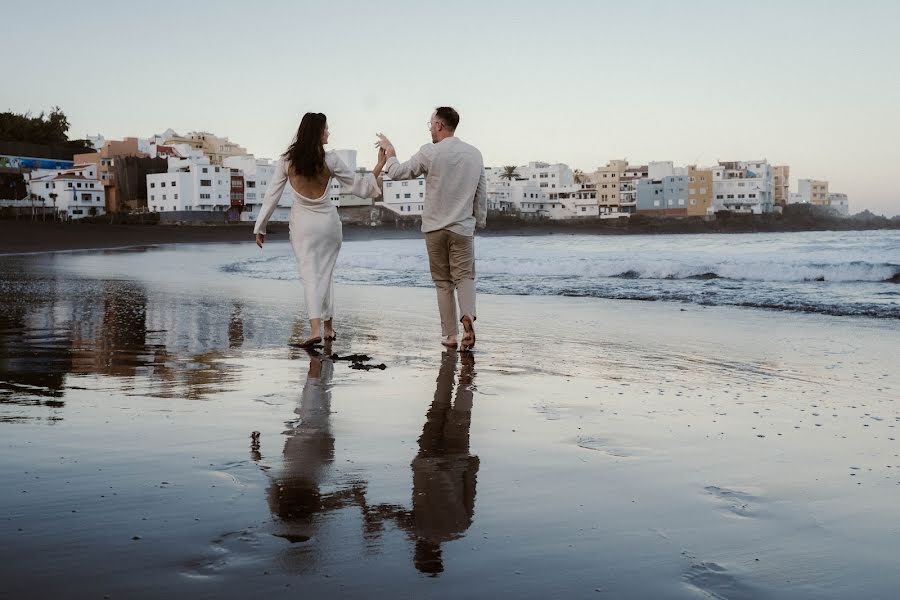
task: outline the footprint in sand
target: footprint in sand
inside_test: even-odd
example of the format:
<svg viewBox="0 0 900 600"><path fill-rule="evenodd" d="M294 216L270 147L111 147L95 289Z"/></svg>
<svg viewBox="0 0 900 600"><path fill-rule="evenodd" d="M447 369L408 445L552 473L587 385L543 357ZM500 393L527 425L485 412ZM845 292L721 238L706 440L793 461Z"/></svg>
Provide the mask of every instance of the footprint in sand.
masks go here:
<svg viewBox="0 0 900 600"><path fill-rule="evenodd" d="M632 458L640 454L642 449L636 448L625 448L611 445L610 441L596 436L577 436L576 443L578 447L599 452L617 458Z"/></svg>
<svg viewBox="0 0 900 600"><path fill-rule="evenodd" d="M725 504L725 509L738 516L750 518L756 516L756 512L753 504L758 502L759 498L751 494L746 492L713 486L706 486L704 489L708 494L716 498Z"/></svg>
<svg viewBox="0 0 900 600"><path fill-rule="evenodd" d="M705 562L691 565L684 574L683 578L690 588L694 588L708 597L719 599L737 600L750 599L757 599L765 597L760 590L754 588L741 581L722 566L713 562Z"/></svg>

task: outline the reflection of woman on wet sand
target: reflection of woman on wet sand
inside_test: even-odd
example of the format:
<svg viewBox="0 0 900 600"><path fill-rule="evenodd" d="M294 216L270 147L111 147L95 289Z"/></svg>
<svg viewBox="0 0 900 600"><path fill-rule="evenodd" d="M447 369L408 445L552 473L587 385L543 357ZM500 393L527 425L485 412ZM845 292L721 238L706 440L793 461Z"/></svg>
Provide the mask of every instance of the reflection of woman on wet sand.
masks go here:
<svg viewBox="0 0 900 600"><path fill-rule="evenodd" d="M278 520L275 534L292 542L307 541L313 534L319 514L356 504L364 504L364 486L360 484L326 494L320 493L320 487L334 458L334 437L330 429L332 361L322 359L317 353L311 352L309 370L299 405L295 411L297 418L285 433L286 439L283 452L283 467L268 490L268 500L271 512Z"/></svg>

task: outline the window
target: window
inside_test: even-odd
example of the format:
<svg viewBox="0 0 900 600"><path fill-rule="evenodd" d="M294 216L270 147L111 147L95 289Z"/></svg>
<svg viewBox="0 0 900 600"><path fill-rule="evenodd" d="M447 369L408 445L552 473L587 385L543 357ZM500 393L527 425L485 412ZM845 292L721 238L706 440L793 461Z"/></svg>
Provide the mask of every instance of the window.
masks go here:
<svg viewBox="0 0 900 600"><path fill-rule="evenodd" d="M176 185L176 181L172 181L171 184L172 187L175 187Z"/></svg>
<svg viewBox="0 0 900 600"><path fill-rule="evenodd" d="M155 188L155 182L151 182L150 185L151 188Z"/></svg>
<svg viewBox="0 0 900 600"><path fill-rule="evenodd" d="M728 194L727 197L728 199L732 199L734 198L734 194Z"/></svg>
<svg viewBox="0 0 900 600"><path fill-rule="evenodd" d="M215 167L215 172L218 172L216 173L220 172L220 168L219 167Z"/></svg>
<svg viewBox="0 0 900 600"><path fill-rule="evenodd" d="M424 180L419 180L419 184L420 186L424 185Z"/></svg>
<svg viewBox="0 0 900 600"><path fill-rule="evenodd" d="M161 181L160 187L166 187L166 183L164 180L162 183Z"/></svg>
<svg viewBox="0 0 900 600"><path fill-rule="evenodd" d="M155 200L155 196L153 195L151 195L150 198L151 201ZM155 207L154 208L155 210Z"/></svg>
<svg viewBox="0 0 900 600"><path fill-rule="evenodd" d="M77 188L81 188L82 186L83 185L79 182L78 184L77 182Z"/></svg>
<svg viewBox="0 0 900 600"><path fill-rule="evenodd" d="M683 206L685 203L684 199L678 199L678 204L681 206Z"/></svg>
<svg viewBox="0 0 900 600"><path fill-rule="evenodd" d="M166 196L164 193L162 196L162 200L166 200Z"/></svg>
<svg viewBox="0 0 900 600"><path fill-rule="evenodd" d="M201 179L200 182L200 186L203 187L210 187L211 185L211 180L207 179Z"/></svg>
<svg viewBox="0 0 900 600"><path fill-rule="evenodd" d="M85 201L91 201L92 197L91 198L91 194L87 193L83 193L85 194L82 194L82 200Z"/></svg>
<svg viewBox="0 0 900 600"><path fill-rule="evenodd" d="M177 200L178 198L178 194L176 194L178 193L174 194L174 199Z"/></svg>
<svg viewBox="0 0 900 600"><path fill-rule="evenodd" d="M203 169L202 167L202 173L204 173L204 174L208 172L208 170L205 166Z"/></svg>
<svg viewBox="0 0 900 600"><path fill-rule="evenodd" d="M172 211L176 211L176 206L173 205L172 207Z"/></svg>
<svg viewBox="0 0 900 600"><path fill-rule="evenodd" d="M408 185L408 181L402 181L401 184L401 186L406 187Z"/></svg>
<svg viewBox="0 0 900 600"><path fill-rule="evenodd" d="M409 193L405 193L404 195L404 199L408 199L411 198L411 194Z"/></svg>
<svg viewBox="0 0 900 600"><path fill-rule="evenodd" d="M660 203L659 200L654 200L654 205L655 207L659 207Z"/></svg>
<svg viewBox="0 0 900 600"><path fill-rule="evenodd" d="M400 194L398 193L399 194L395 194L395 199L399 199L400 198Z"/></svg>
<svg viewBox="0 0 900 600"><path fill-rule="evenodd" d="M722 194L718 194L715 198L720 200L725 198L724 197Z"/></svg>
<svg viewBox="0 0 900 600"><path fill-rule="evenodd" d="M419 198L423 198L424 194L420 192L419 194Z"/></svg>

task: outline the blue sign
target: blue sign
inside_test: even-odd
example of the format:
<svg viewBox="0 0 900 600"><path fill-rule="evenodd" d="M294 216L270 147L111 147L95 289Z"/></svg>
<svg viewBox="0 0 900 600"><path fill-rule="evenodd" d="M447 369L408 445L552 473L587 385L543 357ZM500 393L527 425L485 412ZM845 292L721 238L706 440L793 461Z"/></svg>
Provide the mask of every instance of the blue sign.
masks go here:
<svg viewBox="0 0 900 600"><path fill-rule="evenodd" d="M61 160L53 159L0 155L0 167L24 169L64 169L74 167L74 161Z"/></svg>

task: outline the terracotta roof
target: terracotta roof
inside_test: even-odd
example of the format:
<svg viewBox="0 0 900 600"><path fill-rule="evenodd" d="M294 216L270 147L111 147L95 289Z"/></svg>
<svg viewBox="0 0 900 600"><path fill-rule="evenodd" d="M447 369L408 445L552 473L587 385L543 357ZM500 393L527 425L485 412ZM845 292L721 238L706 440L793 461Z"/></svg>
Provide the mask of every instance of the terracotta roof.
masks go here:
<svg viewBox="0 0 900 600"><path fill-rule="evenodd" d="M91 180L90 179L81 175L61 173L52 178L55 180L58 179Z"/></svg>
<svg viewBox="0 0 900 600"><path fill-rule="evenodd" d="M181 156L178 152L173 146L167 145L157 145L157 155L162 154L169 155L174 157L181 158Z"/></svg>

